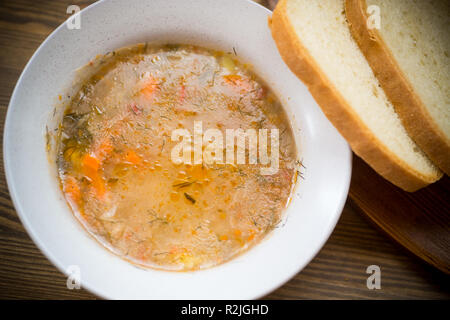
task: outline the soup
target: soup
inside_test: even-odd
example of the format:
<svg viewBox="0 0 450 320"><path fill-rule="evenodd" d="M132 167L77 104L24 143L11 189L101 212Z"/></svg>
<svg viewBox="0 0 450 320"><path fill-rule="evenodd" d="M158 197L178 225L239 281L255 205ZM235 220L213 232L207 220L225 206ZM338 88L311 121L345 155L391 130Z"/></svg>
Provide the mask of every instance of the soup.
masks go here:
<svg viewBox="0 0 450 320"><path fill-rule="evenodd" d="M232 53L225 53L192 46L178 45L153 46L141 44L101 55L82 69L91 74L67 105L59 130L57 163L61 187L68 203L86 230L111 251L140 266L169 270L194 270L214 266L229 260L256 244L279 224L297 178L297 152L292 130L281 105L274 93L254 74L248 66L237 61ZM255 149L251 145L251 133L244 145L228 149L229 133L239 129L247 133L256 131L260 155L263 138L267 137L267 150L270 155L278 155L273 163L251 159ZM182 136L174 137L174 132L194 132L193 144L185 134L185 161L174 161ZM214 129L215 136L199 146L195 144L197 138L204 139L207 132L196 132L200 124L201 130ZM213 140L217 142L214 151L208 150L214 161L205 161L205 154ZM269 175L262 170L275 163ZM245 163L235 163L240 156L246 159ZM270 132L278 133L273 136L279 140L270 140ZM233 154L235 162L229 161Z"/></svg>

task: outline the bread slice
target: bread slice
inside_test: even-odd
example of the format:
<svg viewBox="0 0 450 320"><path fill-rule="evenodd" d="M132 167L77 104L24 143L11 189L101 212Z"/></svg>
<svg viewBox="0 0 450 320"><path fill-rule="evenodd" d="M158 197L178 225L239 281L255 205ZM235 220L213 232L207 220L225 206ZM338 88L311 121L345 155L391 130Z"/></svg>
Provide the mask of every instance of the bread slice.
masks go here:
<svg viewBox="0 0 450 320"><path fill-rule="evenodd" d="M443 175L409 137L367 62L350 33L344 10L344 0L280 0L269 22L273 36L282 57L290 68L308 87L311 93L328 118L350 144L354 152L362 158L381 175L396 185L407 191L414 191L439 179Z"/></svg>
<svg viewBox="0 0 450 320"><path fill-rule="evenodd" d="M346 13L352 34L373 70L381 85L393 105L408 133L434 163L440 167L446 174L450 175L450 32L450 0L346 0ZM371 15L367 14L367 6L376 6L375 11L379 7L380 26L379 30L371 23L367 23L368 17L378 13L370 11Z"/></svg>

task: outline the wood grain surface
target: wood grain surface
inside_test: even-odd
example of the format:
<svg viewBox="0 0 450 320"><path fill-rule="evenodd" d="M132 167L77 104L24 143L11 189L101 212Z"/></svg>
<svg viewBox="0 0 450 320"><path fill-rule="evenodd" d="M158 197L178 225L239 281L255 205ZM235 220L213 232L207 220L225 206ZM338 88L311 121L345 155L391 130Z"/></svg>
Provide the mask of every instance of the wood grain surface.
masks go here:
<svg viewBox="0 0 450 320"><path fill-rule="evenodd" d="M355 190L366 180L354 175L350 195L338 224L330 239L311 263L300 273L287 283L266 297L268 299L450 299L450 285L448 276L420 260L398 245L372 225L360 210L376 210L376 206L355 196ZM19 220L10 199L5 179L2 160L1 162L0 179L0 299L97 299L94 295L84 290L69 290L66 286L66 278L47 260L30 239ZM3 132L4 119L11 94L15 84L28 59L47 36L61 23L67 18L66 9L69 4L76 4L83 8L93 1L66 1L0 0L0 132ZM378 265L381 269L381 290L369 290L366 285L367 276L366 269L370 265ZM355 171L372 172L359 159L354 157ZM416 201L433 201L422 197ZM448 189L443 195L448 197Z"/></svg>
<svg viewBox="0 0 450 320"><path fill-rule="evenodd" d="M445 176L437 182L427 187L413 193L404 192L382 178L360 159L355 157L353 162L352 183L349 196L364 213L379 227L387 234L420 258L444 272L450 275L450 178Z"/></svg>

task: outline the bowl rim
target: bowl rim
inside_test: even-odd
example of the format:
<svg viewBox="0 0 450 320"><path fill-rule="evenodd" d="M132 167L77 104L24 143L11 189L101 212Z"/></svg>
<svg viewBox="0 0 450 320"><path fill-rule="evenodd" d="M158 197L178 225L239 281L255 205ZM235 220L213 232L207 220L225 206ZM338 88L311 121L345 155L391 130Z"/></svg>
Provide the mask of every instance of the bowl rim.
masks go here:
<svg viewBox="0 0 450 320"><path fill-rule="evenodd" d="M71 17L69 17L50 33L44 41L40 44L26 64L17 81L11 95L6 114L3 132L3 159L6 182L13 205L22 224L30 237L34 243L48 260L62 273L66 276L68 276L67 270L65 270L63 264L36 234L31 224L27 219L26 215L22 206L20 196L16 188L13 177L10 160L8 155L10 147L9 134L11 123L11 118L12 110L15 105L20 85L25 75L41 51L55 36L64 27L66 23ZM343 182L342 193L339 198L339 202L336 203L335 210L328 229L318 245L308 259L305 259L304 263L298 265L296 271L291 274L286 274L283 278L284 280L270 286L263 292L250 299L257 299L263 297L282 286L298 273L302 271L315 257L327 241L334 230L344 208L349 191L352 171L352 151L347 143L345 150L341 150L345 153L347 167L343 168L346 174ZM82 287L99 297L107 299L111 297L87 282L83 282ZM81 14L109 0L100 0L87 6L80 11ZM240 0L256 6L270 14L272 11L258 3L251 0Z"/></svg>

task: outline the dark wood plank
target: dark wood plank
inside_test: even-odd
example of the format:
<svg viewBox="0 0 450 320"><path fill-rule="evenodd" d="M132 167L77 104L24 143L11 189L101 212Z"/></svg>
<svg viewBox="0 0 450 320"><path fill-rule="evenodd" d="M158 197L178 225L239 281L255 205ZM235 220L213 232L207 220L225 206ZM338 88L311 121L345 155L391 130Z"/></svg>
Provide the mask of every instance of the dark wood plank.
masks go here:
<svg viewBox="0 0 450 320"><path fill-rule="evenodd" d="M318 255L304 270L283 286L266 297L270 299L392 299L450 299L449 281L447 276L425 264L388 239L368 222L354 201L349 200L333 235ZM45 258L30 239L19 220L11 202L7 189L3 167L3 161L0 161L0 299L97 299L94 295L84 290L67 290L65 277ZM3 132L4 120L10 96L21 71L34 51L50 32L67 18L66 9L69 4L77 4L83 7L92 2L67 0L53 1L5 0L0 2L0 94L0 132ZM366 286L366 267L373 264L379 265L381 269L381 290L368 290ZM266 4L275 0L261 0ZM0 156L3 160L2 148L0 149Z"/></svg>

